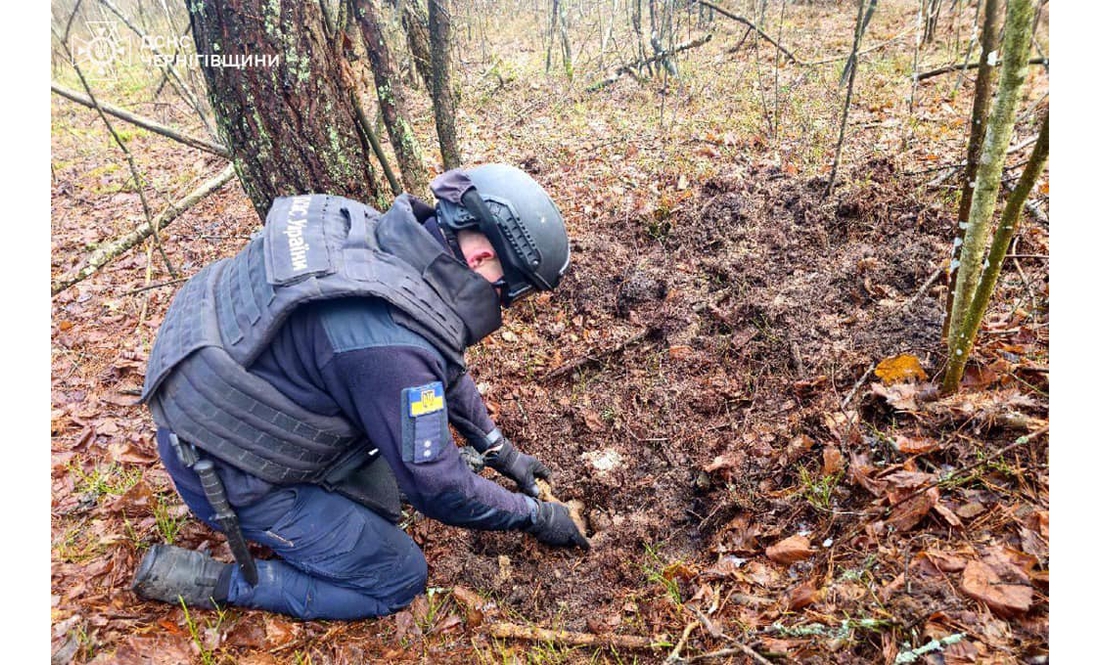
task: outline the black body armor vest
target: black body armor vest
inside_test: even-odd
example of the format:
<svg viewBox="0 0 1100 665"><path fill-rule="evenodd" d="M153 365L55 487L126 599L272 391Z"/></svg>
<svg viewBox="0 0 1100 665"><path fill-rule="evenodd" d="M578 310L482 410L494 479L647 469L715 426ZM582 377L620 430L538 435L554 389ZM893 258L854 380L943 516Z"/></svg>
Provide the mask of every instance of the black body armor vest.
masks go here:
<svg viewBox="0 0 1100 665"><path fill-rule="evenodd" d="M501 326L499 299L489 282L450 255L415 218L408 195L401 195L385 214L350 199L325 194L277 198L267 216L264 230L239 255L208 265L183 286L169 308L149 358L142 398L149 405L155 422L216 457L271 483L322 482L333 469L346 467L347 457L363 456L365 435L343 417L314 414L293 402L264 380L246 371L298 305L318 300L351 297L378 297L390 303L395 322L427 338L448 362L450 380L464 372L463 350Z"/></svg>

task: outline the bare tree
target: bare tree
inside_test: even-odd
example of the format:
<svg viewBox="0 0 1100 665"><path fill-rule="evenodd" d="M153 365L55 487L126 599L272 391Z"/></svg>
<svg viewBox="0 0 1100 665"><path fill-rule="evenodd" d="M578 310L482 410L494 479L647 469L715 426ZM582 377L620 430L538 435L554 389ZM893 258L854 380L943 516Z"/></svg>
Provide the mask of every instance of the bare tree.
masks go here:
<svg viewBox="0 0 1100 665"><path fill-rule="evenodd" d="M455 123L455 97L451 79L451 60L450 55L451 25L450 0L429 0L428 15L431 49L431 94L436 127L444 169L451 169L459 167L462 161L456 136Z"/></svg>

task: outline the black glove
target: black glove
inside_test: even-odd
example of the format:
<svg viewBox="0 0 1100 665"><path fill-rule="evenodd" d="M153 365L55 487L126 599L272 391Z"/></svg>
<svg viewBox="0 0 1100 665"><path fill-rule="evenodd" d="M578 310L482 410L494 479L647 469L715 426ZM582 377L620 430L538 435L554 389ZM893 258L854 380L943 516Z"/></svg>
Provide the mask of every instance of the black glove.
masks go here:
<svg viewBox="0 0 1100 665"><path fill-rule="evenodd" d="M549 545L558 546L577 546L586 550L590 549L590 544L570 516L568 508L563 504L554 502L538 501L538 515L533 525L525 530L534 536L540 541Z"/></svg>
<svg viewBox="0 0 1100 665"><path fill-rule="evenodd" d="M540 491L534 478L550 479L550 470L535 457L521 453L505 438L501 437L498 443L484 453L485 465L508 477L517 483L521 491L533 497L539 497Z"/></svg>

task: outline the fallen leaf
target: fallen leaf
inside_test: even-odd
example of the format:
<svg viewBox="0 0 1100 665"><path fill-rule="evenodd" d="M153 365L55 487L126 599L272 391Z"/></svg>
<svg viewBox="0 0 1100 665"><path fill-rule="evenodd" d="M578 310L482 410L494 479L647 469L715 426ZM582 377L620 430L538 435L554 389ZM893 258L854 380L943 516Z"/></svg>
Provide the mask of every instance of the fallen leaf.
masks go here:
<svg viewBox="0 0 1100 665"><path fill-rule="evenodd" d="M885 524L892 526L899 531L906 531L916 526L936 504L939 498L938 488L934 487L932 489L920 493L896 506Z"/></svg>
<svg viewBox="0 0 1100 665"><path fill-rule="evenodd" d="M289 642L296 637L298 630L297 626L289 621L276 616L265 616L264 626L267 639L268 648L280 646Z"/></svg>
<svg viewBox="0 0 1100 665"><path fill-rule="evenodd" d="M986 604L993 613L1003 618L1008 618L1024 614L1030 609L1032 600L1032 589L1028 585L1004 583L992 567L981 561L970 561L963 572L961 587L963 593Z"/></svg>
<svg viewBox="0 0 1100 665"><path fill-rule="evenodd" d="M900 411L916 411L920 402L924 402L934 398L939 390L935 385L928 383L913 384L909 383L903 383L887 386L877 382L871 384L871 393L883 397L889 405Z"/></svg>
<svg viewBox="0 0 1100 665"><path fill-rule="evenodd" d="M937 440L927 437L911 437L903 435L899 435L895 437L895 444L899 451L906 454L921 454L930 452L940 449L940 444Z"/></svg>
<svg viewBox="0 0 1100 665"><path fill-rule="evenodd" d="M811 546L809 541L805 536L795 535L787 538L771 546L767 547L765 553L768 558L781 564L788 565L810 557L816 552Z"/></svg>
<svg viewBox="0 0 1100 665"><path fill-rule="evenodd" d="M844 470L844 459L839 449L832 445L828 445L823 452L823 466L822 473L826 476L831 476Z"/></svg>
<svg viewBox="0 0 1100 665"><path fill-rule="evenodd" d="M795 610L803 609L817 600L817 587L813 580L808 579L790 592L788 599L790 609Z"/></svg>
<svg viewBox="0 0 1100 665"><path fill-rule="evenodd" d="M907 354L901 354L881 360L874 370L875 375L881 379L884 385L889 386L905 381L917 380L922 381L927 381L927 375L921 366L919 360L914 356Z"/></svg>
<svg viewBox="0 0 1100 665"><path fill-rule="evenodd" d="M862 438L859 428L860 418L858 412L854 411L827 413L823 416L826 427L835 439L839 442L860 443Z"/></svg>
<svg viewBox="0 0 1100 665"><path fill-rule="evenodd" d="M933 509L952 526L956 528L961 528L963 525L959 517L947 506L941 503L935 503Z"/></svg>

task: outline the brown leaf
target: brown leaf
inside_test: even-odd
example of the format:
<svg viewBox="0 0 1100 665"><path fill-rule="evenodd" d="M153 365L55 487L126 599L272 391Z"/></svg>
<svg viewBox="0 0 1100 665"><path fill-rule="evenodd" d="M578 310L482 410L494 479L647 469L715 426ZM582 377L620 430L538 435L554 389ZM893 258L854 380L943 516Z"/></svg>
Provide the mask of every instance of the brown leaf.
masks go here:
<svg viewBox="0 0 1100 665"><path fill-rule="evenodd" d="M468 588L461 586L455 586L452 593L453 596L456 600L466 611L466 622L468 626L475 628L481 625L484 620L484 614L483 609L485 602L483 598Z"/></svg>
<svg viewBox="0 0 1100 665"><path fill-rule="evenodd" d="M289 642L295 638L298 632L298 625L280 617L268 615L264 619L264 626L269 648L283 645Z"/></svg>
<svg viewBox="0 0 1100 665"><path fill-rule="evenodd" d="M190 638L182 634L172 636L161 634L155 637L150 637L135 635L128 637L124 643L117 648L111 662L126 665L132 664L151 665L175 665L192 661L191 643Z"/></svg>
<svg viewBox="0 0 1100 665"><path fill-rule="evenodd" d="M861 435L859 429L860 418L858 412L854 411L827 413L823 416L826 427L832 435L838 442L859 443L861 440Z"/></svg>
<svg viewBox="0 0 1100 665"><path fill-rule="evenodd" d="M731 468L737 465L740 460L740 456L733 454L728 455L724 454L717 456L709 463L704 466L703 470L709 473L722 469Z"/></svg>
<svg viewBox="0 0 1100 665"><path fill-rule="evenodd" d="M930 452L940 449L940 444L938 441L929 437L910 437L903 435L898 435L895 439L895 443L899 451L906 454L921 454Z"/></svg>
<svg viewBox="0 0 1100 665"><path fill-rule="evenodd" d="M915 380L927 381L927 376L916 357L908 354L902 354L884 359L877 364L874 374L882 380L884 385L889 386L902 382Z"/></svg>
<svg viewBox="0 0 1100 665"><path fill-rule="evenodd" d="M884 398L889 405L900 411L916 411L920 403L934 398L937 393L937 389L935 385L928 383L913 384L909 383L904 383L887 386L880 383L872 383L871 388L872 393Z"/></svg>
<svg viewBox="0 0 1100 665"><path fill-rule="evenodd" d="M858 484L873 495L877 497L881 497L885 491L887 486L883 480L874 478L873 475L878 471L869 460L867 455L860 453L853 453L848 468L848 475L850 480Z"/></svg>
<svg viewBox="0 0 1100 665"><path fill-rule="evenodd" d="M584 424L591 432L598 433L605 431L605 427L603 422L599 415L595 411L587 409L582 409L581 411Z"/></svg>
<svg viewBox="0 0 1100 665"><path fill-rule="evenodd" d="M932 565L936 572L958 572L963 570L967 563L965 559L954 555L936 550L928 550L921 553L921 557L928 560Z"/></svg>
<svg viewBox="0 0 1100 665"><path fill-rule="evenodd" d="M918 494L896 506L885 524L892 526L899 531L906 531L917 525L939 500L939 489L935 487L929 490Z"/></svg>
<svg viewBox="0 0 1100 665"><path fill-rule="evenodd" d="M961 589L967 595L986 604L993 613L1003 618L1008 618L1024 614L1030 609L1032 600L1032 589L1026 585L1005 583L992 567L981 561L972 561L967 564L962 576Z"/></svg>
<svg viewBox="0 0 1100 665"><path fill-rule="evenodd" d="M812 579L808 579L790 592L788 599L790 609L795 610L802 609L817 601L817 586Z"/></svg>
<svg viewBox="0 0 1100 665"><path fill-rule="evenodd" d="M766 557L778 563L786 565L811 557L816 551L812 548L808 539L804 536L794 535L766 548Z"/></svg>
<svg viewBox="0 0 1100 665"><path fill-rule="evenodd" d="M832 445L828 445L823 452L823 466L822 473L826 476L831 476L844 470L844 459L839 449Z"/></svg>
<svg viewBox="0 0 1100 665"><path fill-rule="evenodd" d="M669 347L668 352L670 358L676 360L684 359L690 357L691 353L691 347L686 345L674 345Z"/></svg>
<svg viewBox="0 0 1100 665"><path fill-rule="evenodd" d="M932 507L940 516L952 526L956 528L961 528L963 525L959 517L948 507L942 503L937 503Z"/></svg>

